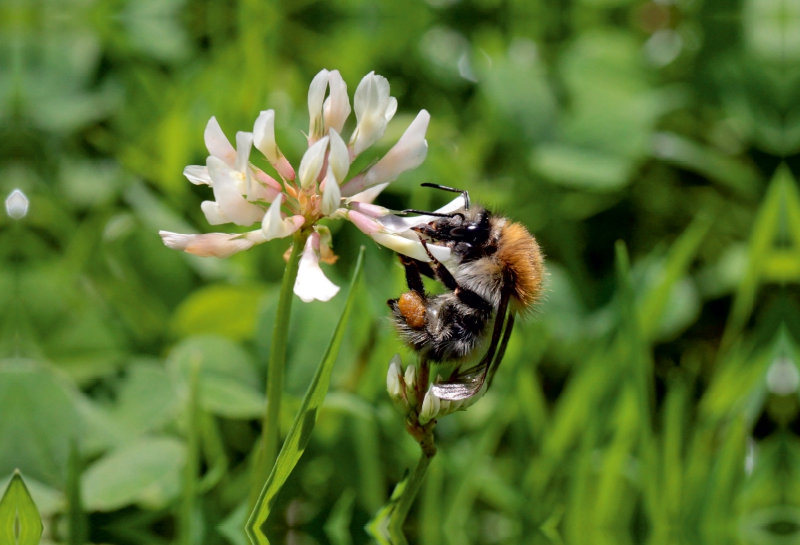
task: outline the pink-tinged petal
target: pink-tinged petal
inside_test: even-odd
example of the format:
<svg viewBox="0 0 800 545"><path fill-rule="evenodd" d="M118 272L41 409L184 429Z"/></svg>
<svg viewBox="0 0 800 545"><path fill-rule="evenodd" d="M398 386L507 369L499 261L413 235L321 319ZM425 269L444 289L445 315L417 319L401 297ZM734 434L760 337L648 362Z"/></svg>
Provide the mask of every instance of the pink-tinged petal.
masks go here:
<svg viewBox="0 0 800 545"><path fill-rule="evenodd" d="M372 203L379 195L391 182L387 182L385 183L376 185L365 190L352 196L347 200L351 202Z"/></svg>
<svg viewBox="0 0 800 545"><path fill-rule="evenodd" d="M233 147L223 132L215 117L212 116L207 124L204 135L205 144L210 154L215 157L221 160L230 167L234 169L237 156L236 150Z"/></svg>
<svg viewBox="0 0 800 545"><path fill-rule="evenodd" d="M332 167L329 165L326 177L323 183L324 187L322 196L321 207L320 209L322 213L327 216L333 214L339 207L341 203L341 196L338 183L334 174Z"/></svg>
<svg viewBox="0 0 800 545"><path fill-rule="evenodd" d="M259 231L242 234L211 233L207 234L182 234L160 231L159 233L165 245L172 249L182 251L203 257L212 257L225 258L236 253L246 250L257 244L265 242Z"/></svg>
<svg viewBox="0 0 800 545"><path fill-rule="evenodd" d="M284 198L281 194L272 203L263 218L261 231L266 240L270 240L278 238L283 238L292 234L302 227L305 221L303 216L296 215L283 219L281 211L281 205Z"/></svg>
<svg viewBox="0 0 800 545"><path fill-rule="evenodd" d="M394 234L382 232L377 232L370 235L377 243L390 249L396 252L424 262L429 262L430 260L419 240L415 240ZM427 245L434 256L441 261L448 259L451 251L447 248L431 244Z"/></svg>
<svg viewBox="0 0 800 545"><path fill-rule="evenodd" d="M333 170L333 173L339 185L343 182L349 170L350 164L350 158L346 143L343 140L336 129L331 128L329 132L330 146L330 151L328 161Z"/></svg>
<svg viewBox="0 0 800 545"><path fill-rule="evenodd" d="M206 166L196 165L189 165L184 168L183 174L190 182L196 185L207 185L211 186L212 182Z"/></svg>
<svg viewBox="0 0 800 545"><path fill-rule="evenodd" d="M310 85L308 96L308 106L310 119L309 130L309 144L311 144L323 136L324 132L323 119L323 102L328 84L330 72L324 68L315 76Z"/></svg>
<svg viewBox="0 0 800 545"><path fill-rule="evenodd" d="M249 161L249 157L254 138L253 133L240 131L236 133L237 152L237 156L234 169L244 173Z"/></svg>
<svg viewBox="0 0 800 545"><path fill-rule="evenodd" d="M307 189L315 184L321 171L325 158L327 148L330 138L326 136L321 139L309 147L305 153L301 161L298 173L299 182L303 189Z"/></svg>
<svg viewBox="0 0 800 545"><path fill-rule="evenodd" d="M347 90L347 86L337 69L329 73L329 85L330 93L323 106L324 118L325 125L330 130L334 130L340 133L351 111Z"/></svg>
<svg viewBox="0 0 800 545"><path fill-rule="evenodd" d="M282 193L282 188L278 182L258 168L250 165L250 174L253 179L251 185L251 195L248 195L248 200L253 201L261 201L269 203L273 202L278 195Z"/></svg>
<svg viewBox="0 0 800 545"><path fill-rule="evenodd" d="M373 144L384 134L387 122L387 115L390 120L396 110L396 103L389 94L390 90L388 80L372 72L364 77L357 88L354 98L354 107L357 119L357 126L350 140L354 155L358 155L365 149Z"/></svg>
<svg viewBox="0 0 800 545"><path fill-rule="evenodd" d="M371 187L381 184L393 182L402 172L416 168L423 162L427 154L427 143L425 139L425 134L431 117L426 110L422 110L410 125L395 146L377 163L363 173L350 180L342 189L343 196L348 197L358 194Z"/></svg>
<svg viewBox="0 0 800 545"><path fill-rule="evenodd" d="M218 225L232 222L229 218L225 215L217 203L213 201L203 201L201 204L201 209L210 225Z"/></svg>
<svg viewBox="0 0 800 545"><path fill-rule="evenodd" d="M314 300L327 301L338 293L339 287L332 283L324 274L319 264L319 234L313 233L308 239L299 263L297 278L294 287L294 292L303 302L310 302Z"/></svg>
<svg viewBox="0 0 800 545"><path fill-rule="evenodd" d="M384 207L368 203L348 201L348 207L352 210L362 213L373 218L378 218L390 214L390 210Z"/></svg>
<svg viewBox="0 0 800 545"><path fill-rule="evenodd" d="M238 173L230 168L220 160L212 156L207 159L208 172L213 182L213 188L216 201L224 215L237 225L250 225L261 220L264 214L263 210L258 206L248 202L242 195L238 187L238 180L234 178Z"/></svg>
<svg viewBox="0 0 800 545"><path fill-rule="evenodd" d="M273 109L261 112L254 125L254 145L263 154L282 177L289 181L295 180L295 172L292 166L281 152L276 143L274 129L274 119L275 113Z"/></svg>
<svg viewBox="0 0 800 545"><path fill-rule="evenodd" d="M385 232L385 230L381 224L375 219L357 211L349 210L345 214L346 218L354 224L362 232L371 236L377 233Z"/></svg>

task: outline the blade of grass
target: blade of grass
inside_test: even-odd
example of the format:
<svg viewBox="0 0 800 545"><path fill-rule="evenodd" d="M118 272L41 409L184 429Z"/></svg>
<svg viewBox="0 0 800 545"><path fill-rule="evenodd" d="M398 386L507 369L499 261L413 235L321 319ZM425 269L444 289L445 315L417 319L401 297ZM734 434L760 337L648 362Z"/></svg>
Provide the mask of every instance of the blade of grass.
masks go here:
<svg viewBox="0 0 800 545"><path fill-rule="evenodd" d="M180 526L179 535L181 545L190 545L196 542L193 522L198 484L199 456L198 448L199 446L198 397L200 369L199 360L194 360L192 364L189 385L189 393L186 408L186 460L183 473L182 492L182 501L180 507Z"/></svg>
<svg viewBox="0 0 800 545"><path fill-rule="evenodd" d="M732 309L729 315L721 345L720 355L726 353L740 336L739 333L746 323L752 309L758 287L762 263L767 259L776 237L780 230L780 225L784 201L790 197L790 193L785 189L789 184L793 184L788 168L782 165L777 170L770 183L765 196L756 216L749 244L747 267L736 292Z"/></svg>
<svg viewBox="0 0 800 545"><path fill-rule="evenodd" d="M297 415L270 474L263 486L256 505L251 514L246 526L248 533L260 533L259 529L268 518L275 500L278 494L302 455L308 442L317 418L317 413L327 393L332 370L340 349L355 300L359 281L362 275L364 255L364 249L362 245L351 282L348 297L343 311L332 338L309 386ZM287 342L283 339L284 348Z"/></svg>
<svg viewBox="0 0 800 545"><path fill-rule="evenodd" d="M713 222L712 214L703 214L698 217L674 243L671 247L663 268L660 280L646 295L639 309L640 325L643 337L651 341L657 333L660 322L667 306L672 289L676 282L682 278L685 274Z"/></svg>
<svg viewBox="0 0 800 545"><path fill-rule="evenodd" d="M14 475L7 487L0 503L0 542L9 544L24 545L38 545L43 531L43 524L38 510L26 486L19 470L15 470Z"/></svg>
<svg viewBox="0 0 800 545"><path fill-rule="evenodd" d="M80 454L77 445L77 441L73 439L70 443L70 449L67 470L67 482L66 491L68 503L69 536L68 541L69 545L82 545L88 541L88 535L87 518L82 505L80 488L81 466Z"/></svg>
<svg viewBox="0 0 800 545"><path fill-rule="evenodd" d="M633 289L630 278L630 261L624 242L618 240L615 247L616 253L616 267L620 313L620 327L617 342L627 348L629 376L637 396L640 428L639 448L644 473L654 475L658 475L658 463L655 440L652 425L655 401L655 391L653 383L653 365L650 351L643 337L636 309ZM644 502L652 523L657 526L662 521L663 511L660 507L661 498L652 479L647 479L643 484Z"/></svg>

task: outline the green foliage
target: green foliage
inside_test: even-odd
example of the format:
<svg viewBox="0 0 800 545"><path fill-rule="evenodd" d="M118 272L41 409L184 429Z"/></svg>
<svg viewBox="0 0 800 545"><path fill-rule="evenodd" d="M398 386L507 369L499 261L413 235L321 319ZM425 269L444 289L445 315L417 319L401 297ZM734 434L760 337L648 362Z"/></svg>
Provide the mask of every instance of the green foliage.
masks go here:
<svg viewBox="0 0 800 545"><path fill-rule="evenodd" d="M578 543L677 542L786 543L796 541L800 510L797 371L800 334L800 161L798 16L792 3L780 0L637 2L618 0L529 1L207 0L47 0L0 3L0 196L19 188L31 199L27 216L16 222L0 210L0 473L6 514L10 497L39 506L45 539L52 543L243 543L248 493L265 481L251 478L257 465L274 326L285 327L286 383L274 439L289 439L280 472L270 483L270 541L365 543L367 525L419 455L385 392L387 364L395 352L412 361L388 322L385 302L407 289L393 253L369 243L363 257L363 286L326 303L293 301L290 322L275 323L288 240L276 240L221 261L165 249L156 232L238 232L238 226L209 226L199 206L213 191L187 182L181 169L206 160L202 129L213 114L229 137L249 130L260 110L276 109L276 139L295 166L306 146L308 84L321 67L341 70L351 98L361 77L372 70L387 77L399 107L382 140L352 166L355 173L386 152L422 107L431 112L426 162L388 187L376 203L395 209L434 209L449 197L418 185L428 181L468 189L472 198L526 225L545 249L549 276L543 301L532 317L518 323L490 392L470 410L441 419L436 428L438 449L405 529L409 543ZM329 222L338 261L322 268L338 286L351 278L365 237L348 223ZM293 424L314 406L313 434ZM274 175L256 151L252 161ZM346 308L350 326L336 329ZM338 350L325 351L335 331Z"/></svg>

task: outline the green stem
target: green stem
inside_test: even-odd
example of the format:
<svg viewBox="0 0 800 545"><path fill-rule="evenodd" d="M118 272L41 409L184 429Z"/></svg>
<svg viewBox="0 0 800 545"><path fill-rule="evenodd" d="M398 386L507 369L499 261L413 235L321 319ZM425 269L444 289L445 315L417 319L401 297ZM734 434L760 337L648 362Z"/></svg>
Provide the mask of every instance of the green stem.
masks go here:
<svg viewBox="0 0 800 545"><path fill-rule="evenodd" d="M423 482L425 474L434 454L431 454L423 449L418 463L414 471L409 477L405 487L391 515L388 527L391 534L397 532L402 532L402 527L407 517L414 500Z"/></svg>
<svg viewBox="0 0 800 545"><path fill-rule="evenodd" d="M263 420L261 441L253 470L249 500L251 510L255 506L260 492L276 459L280 437L280 409L284 383L284 375L289 326L294 285L296 280L300 258L310 232L304 228L294 233L292 250L283 276L269 359L266 390L267 402Z"/></svg>

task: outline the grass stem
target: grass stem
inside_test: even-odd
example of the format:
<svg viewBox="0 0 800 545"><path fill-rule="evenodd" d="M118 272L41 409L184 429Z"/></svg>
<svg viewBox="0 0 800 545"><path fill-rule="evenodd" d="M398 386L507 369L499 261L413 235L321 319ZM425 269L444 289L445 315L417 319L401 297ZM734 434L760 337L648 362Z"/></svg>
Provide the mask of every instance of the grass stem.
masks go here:
<svg viewBox="0 0 800 545"><path fill-rule="evenodd" d="M285 363L294 286L297 276L300 258L310 232L302 229L294 233L292 250L284 272L279 298L276 320L274 325L268 370L266 392L267 402L263 420L261 440L253 470L249 500L251 510L255 505L262 488L276 459L280 437L280 411L284 382Z"/></svg>

